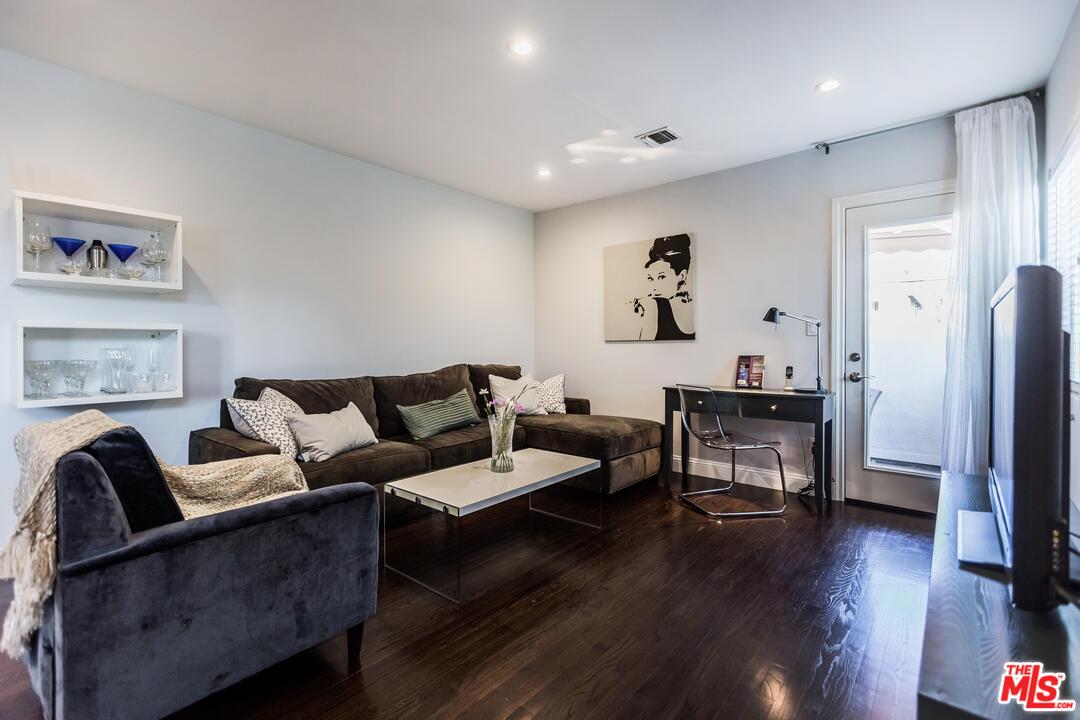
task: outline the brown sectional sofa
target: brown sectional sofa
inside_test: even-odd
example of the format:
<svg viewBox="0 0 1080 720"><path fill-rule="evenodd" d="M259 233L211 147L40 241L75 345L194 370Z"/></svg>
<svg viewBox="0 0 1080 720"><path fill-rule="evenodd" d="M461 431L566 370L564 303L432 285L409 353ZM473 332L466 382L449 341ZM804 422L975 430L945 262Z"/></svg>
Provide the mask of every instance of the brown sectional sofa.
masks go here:
<svg viewBox="0 0 1080 720"><path fill-rule="evenodd" d="M423 440L413 440L408 434L395 407L445 398L465 387L479 407L479 390L488 388L488 375L519 379L522 370L517 366L460 364L431 372L400 376L384 376L323 380L303 380L238 378L233 397L256 399L264 387L272 387L293 399L306 413L328 413L354 402L380 438L377 444L342 454L319 463L299 463L311 488L361 481L373 484L491 457L491 437L486 423L451 431ZM641 419L591 415L588 399L567 398L567 415L519 416L514 438L514 449L533 447L601 460L604 491L611 493L659 473L662 429L659 423ZM221 402L220 427L192 431L189 442L189 463L199 463L278 452L275 446L241 436L232 426L225 400Z"/></svg>

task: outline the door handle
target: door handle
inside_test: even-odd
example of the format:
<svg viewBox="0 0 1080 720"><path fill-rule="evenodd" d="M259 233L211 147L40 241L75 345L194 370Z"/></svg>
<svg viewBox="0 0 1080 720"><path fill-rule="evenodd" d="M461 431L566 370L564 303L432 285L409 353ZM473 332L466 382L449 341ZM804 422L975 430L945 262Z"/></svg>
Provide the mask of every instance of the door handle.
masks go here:
<svg viewBox="0 0 1080 720"><path fill-rule="evenodd" d="M876 376L865 376L857 371L853 371L848 374L848 379L852 382L858 383L865 379L872 379Z"/></svg>

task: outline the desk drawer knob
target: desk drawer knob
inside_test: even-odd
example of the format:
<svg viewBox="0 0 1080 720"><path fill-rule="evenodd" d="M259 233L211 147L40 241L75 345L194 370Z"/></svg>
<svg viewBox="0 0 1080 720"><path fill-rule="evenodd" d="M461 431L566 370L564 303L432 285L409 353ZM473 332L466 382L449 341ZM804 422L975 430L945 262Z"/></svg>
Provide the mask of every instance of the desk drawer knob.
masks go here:
<svg viewBox="0 0 1080 720"><path fill-rule="evenodd" d="M770 411L774 413L778 410L778 405L774 404L773 404L769 406Z"/></svg>

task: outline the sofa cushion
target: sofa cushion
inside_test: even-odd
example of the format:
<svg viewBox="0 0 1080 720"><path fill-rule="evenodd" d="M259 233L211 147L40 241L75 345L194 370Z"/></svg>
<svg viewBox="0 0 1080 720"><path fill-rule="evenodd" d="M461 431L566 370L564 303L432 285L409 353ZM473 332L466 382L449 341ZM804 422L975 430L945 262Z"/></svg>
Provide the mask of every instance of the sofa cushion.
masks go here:
<svg viewBox="0 0 1080 720"><path fill-rule="evenodd" d="M311 489L352 482L381 483L390 480L422 473L431 469L429 453L424 449L408 443L381 440L380 443L340 454L321 462L298 462Z"/></svg>
<svg viewBox="0 0 1080 720"><path fill-rule="evenodd" d="M464 388L475 405L476 399L466 365L461 364L443 368L437 371L400 376L381 376L372 378L376 410L379 419L378 426L373 425L379 436L388 438L406 434L407 430L397 409L397 405L408 406L448 398Z"/></svg>
<svg viewBox="0 0 1080 720"><path fill-rule="evenodd" d="M643 419L596 415L546 415L519 417L517 422L525 429L528 446L552 451L604 460L610 460L661 445L662 437L662 426L657 422Z"/></svg>
<svg viewBox="0 0 1080 720"><path fill-rule="evenodd" d="M287 396L299 405L306 414L324 414L343 409L350 401L356 405L375 432L379 432L372 378L367 377L315 380L261 379L242 377L235 380L234 397L256 401L264 387L270 387Z"/></svg>
<svg viewBox="0 0 1080 720"><path fill-rule="evenodd" d="M489 425L485 422L484 424L453 430L420 440L403 439L430 452L432 469L435 470L485 459L491 457L491 437ZM514 437L514 449L526 448L526 438L524 430L520 426L515 428Z"/></svg>
<svg viewBox="0 0 1080 720"><path fill-rule="evenodd" d="M479 399L481 390L490 390L489 383L489 376L492 375L513 380L521 379L521 367L516 365L483 364L481 365L469 365L468 369L471 383L475 396Z"/></svg>

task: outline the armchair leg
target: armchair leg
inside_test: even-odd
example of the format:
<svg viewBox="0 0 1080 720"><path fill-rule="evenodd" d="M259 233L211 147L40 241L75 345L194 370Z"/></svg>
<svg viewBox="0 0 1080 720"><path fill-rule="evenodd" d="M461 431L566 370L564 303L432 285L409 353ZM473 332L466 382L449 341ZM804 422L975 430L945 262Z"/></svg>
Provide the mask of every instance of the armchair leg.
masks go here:
<svg viewBox="0 0 1080 720"><path fill-rule="evenodd" d="M360 623L347 629L347 652L348 662L350 666L359 666L364 629L364 623Z"/></svg>

